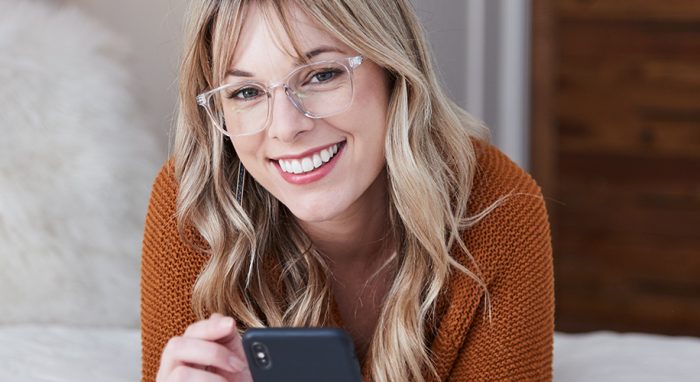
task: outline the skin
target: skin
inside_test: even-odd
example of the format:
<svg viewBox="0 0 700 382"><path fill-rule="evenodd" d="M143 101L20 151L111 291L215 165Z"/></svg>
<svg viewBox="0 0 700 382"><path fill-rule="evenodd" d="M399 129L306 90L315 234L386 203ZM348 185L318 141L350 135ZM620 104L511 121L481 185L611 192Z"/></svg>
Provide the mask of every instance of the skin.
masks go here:
<svg viewBox="0 0 700 382"><path fill-rule="evenodd" d="M322 254L328 258L333 278L333 288L342 318L363 357L379 312L381 298L374 298L384 293L387 287L381 274L371 284L365 285L368 278L389 255L387 251L387 197L384 149L389 92L388 79L385 70L366 59L353 73L355 94L350 109L340 114L322 119L311 119L299 112L287 98L281 88L275 89L271 120L267 129L257 134L231 139L234 147L248 173L289 209ZM172 338L164 349L157 378L158 382L186 380L252 382L233 318L214 314L209 318L190 325L182 336ZM298 60L287 53L294 51L278 20L268 25L258 9L252 8L248 14L230 69L247 72L254 77L228 77L226 81L253 79L267 83L279 81L298 65ZM321 179L305 185L290 184L283 179L271 158L302 153L313 148L330 145L345 141L344 151L331 172ZM306 53L322 47L326 50L310 59L316 61L355 56L357 53L318 27L301 12L297 12L293 23L300 38L301 51ZM362 296L368 291L376 291L368 299Z"/></svg>

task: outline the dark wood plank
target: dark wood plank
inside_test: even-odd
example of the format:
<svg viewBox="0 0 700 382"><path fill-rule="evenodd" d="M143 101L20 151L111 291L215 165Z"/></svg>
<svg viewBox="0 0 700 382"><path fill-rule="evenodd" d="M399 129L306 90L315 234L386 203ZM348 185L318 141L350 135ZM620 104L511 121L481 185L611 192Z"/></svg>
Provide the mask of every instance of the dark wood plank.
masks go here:
<svg viewBox="0 0 700 382"><path fill-rule="evenodd" d="M530 171L540 186L547 201L547 207L551 214L557 207L551 200L556 199L556 185L554 177L556 170L556 152L554 148L556 130L554 126L555 110L554 100L555 66L553 60L555 39L553 6L551 0L533 0L532 5L533 20L532 31L532 37L531 74L532 78L531 97L530 150ZM552 235L556 237L556 222L552 219Z"/></svg>
<svg viewBox="0 0 700 382"><path fill-rule="evenodd" d="M562 230L557 251L562 261L574 264L585 262L591 263L594 269L607 268L625 276L639 284L639 289L644 289L654 283L666 284L670 286L673 293L690 294L700 289L700 238L693 240L688 240L681 244L675 243L672 239L661 236L638 236L622 239L618 236L601 239L577 230ZM700 300L700 292L692 295ZM658 286L659 291L665 290L663 286Z"/></svg>
<svg viewBox="0 0 700 382"><path fill-rule="evenodd" d="M572 180L584 180L590 182L603 182L609 184L632 184L640 186L646 186L666 182L677 184L686 184L695 188L700 180L700 161L692 158L674 157L661 157L653 155L632 155L613 153L572 153L559 151L559 184L566 183Z"/></svg>
<svg viewBox="0 0 700 382"><path fill-rule="evenodd" d="M600 60L612 61L653 60L663 59L686 60L697 61L700 57L700 23L678 25L670 23L656 23L628 25L614 21L608 22L567 22L561 21L558 25L559 40L558 53L564 67L568 62L589 63L594 63Z"/></svg>
<svg viewBox="0 0 700 382"><path fill-rule="evenodd" d="M639 0L605 0L601 1L581 0L557 0L556 5L558 14L563 18L585 20L637 20L644 21L659 20L679 22L700 21L700 3L696 0L667 0L661 1Z"/></svg>

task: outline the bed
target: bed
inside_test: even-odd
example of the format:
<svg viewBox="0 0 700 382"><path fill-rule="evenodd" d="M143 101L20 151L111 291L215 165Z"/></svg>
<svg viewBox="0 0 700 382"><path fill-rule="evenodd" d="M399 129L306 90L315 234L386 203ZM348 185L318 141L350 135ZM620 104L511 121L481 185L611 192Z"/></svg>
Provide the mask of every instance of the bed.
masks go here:
<svg viewBox="0 0 700 382"><path fill-rule="evenodd" d="M137 381L140 377L140 338L138 329L102 328L76 328L52 325L18 325L0 327L0 381L47 382L74 382L91 381L118 382ZM616 382L671 381L696 381L700 375L700 339L692 337L673 337L635 333L624 334L604 331L581 334L556 333L554 343L554 380L565 382L606 381Z"/></svg>

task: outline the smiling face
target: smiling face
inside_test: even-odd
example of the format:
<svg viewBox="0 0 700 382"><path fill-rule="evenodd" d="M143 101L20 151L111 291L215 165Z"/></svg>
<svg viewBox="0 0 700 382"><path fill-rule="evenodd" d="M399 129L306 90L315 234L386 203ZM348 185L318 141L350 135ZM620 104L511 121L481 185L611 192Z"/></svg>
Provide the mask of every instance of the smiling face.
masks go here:
<svg viewBox="0 0 700 382"><path fill-rule="evenodd" d="M352 102L347 110L329 117L317 119L306 117L286 96L283 86L274 88L267 129L253 135L234 137L232 143L239 157L249 174L269 192L284 204L298 219L309 223L343 219L368 206L378 209L377 200L385 200L386 182L382 172L385 166L384 142L387 126L386 118L389 99L389 85L385 70L365 58L352 72L353 93ZM300 59L289 54L295 51L279 20L265 17L257 7L252 6L246 16L226 82L257 81L268 85L287 79L288 74L300 66ZM299 50L305 54L311 63L330 60L341 60L360 55L324 31L301 12L294 12L290 23L295 30ZM312 76L312 81L326 81L334 74L324 71ZM238 93L238 97L250 96L250 89ZM227 118L227 125L234 123Z"/></svg>

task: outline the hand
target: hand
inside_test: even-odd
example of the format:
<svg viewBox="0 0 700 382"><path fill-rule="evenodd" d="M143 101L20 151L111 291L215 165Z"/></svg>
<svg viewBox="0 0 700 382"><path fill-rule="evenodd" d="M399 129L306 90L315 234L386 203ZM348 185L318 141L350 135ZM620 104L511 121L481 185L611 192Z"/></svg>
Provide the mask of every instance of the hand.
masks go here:
<svg viewBox="0 0 700 382"><path fill-rule="evenodd" d="M198 381L205 382L252 382L252 377L246 361L241 338L233 319L214 312L208 319L195 322L188 327L182 336L173 337L169 340L162 353L160 365L156 378L156 382Z"/></svg>

